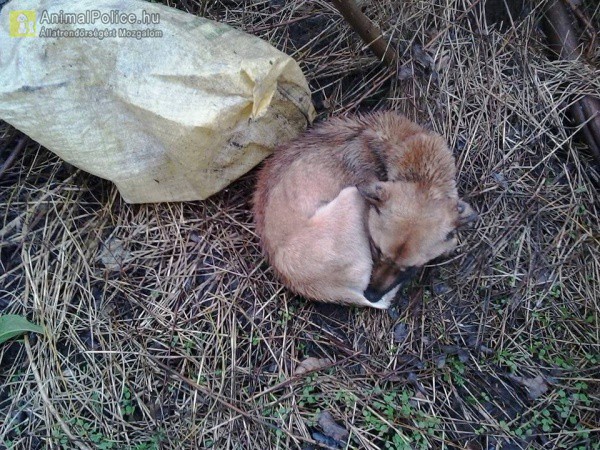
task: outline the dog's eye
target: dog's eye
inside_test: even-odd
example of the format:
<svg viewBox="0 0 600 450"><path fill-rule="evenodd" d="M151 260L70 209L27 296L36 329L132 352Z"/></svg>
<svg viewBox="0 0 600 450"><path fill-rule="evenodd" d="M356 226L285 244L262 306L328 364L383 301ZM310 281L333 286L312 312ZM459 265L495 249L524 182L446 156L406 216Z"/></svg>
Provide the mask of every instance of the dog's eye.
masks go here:
<svg viewBox="0 0 600 450"><path fill-rule="evenodd" d="M449 241L455 238L457 233L456 234L456 230L452 230L454 231L449 232L446 237L446 241Z"/></svg>

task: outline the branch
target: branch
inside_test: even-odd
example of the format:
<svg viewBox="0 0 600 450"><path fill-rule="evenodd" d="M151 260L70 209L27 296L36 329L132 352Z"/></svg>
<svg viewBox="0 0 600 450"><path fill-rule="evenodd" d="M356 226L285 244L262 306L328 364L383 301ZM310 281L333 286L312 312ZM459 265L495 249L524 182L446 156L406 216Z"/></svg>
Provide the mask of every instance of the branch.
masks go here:
<svg viewBox="0 0 600 450"><path fill-rule="evenodd" d="M384 39L378 26L373 23L360 9L357 5L354 0L332 0L333 4L349 24L359 35L377 57L388 65L394 65L396 60L396 55L394 49Z"/></svg>
<svg viewBox="0 0 600 450"><path fill-rule="evenodd" d="M11 167L19 153L23 150L27 141L27 136L23 136L19 141L15 148L12 151L5 161L0 167L0 179L4 173Z"/></svg>
<svg viewBox="0 0 600 450"><path fill-rule="evenodd" d="M544 28L549 42L549 47L559 59L568 60L576 60L580 58L581 54L579 50L579 38L572 23L572 19L566 6L561 0L553 0L548 3L545 10ZM570 113L581 127L583 135L595 159L600 163L600 99L589 95L585 95L570 107Z"/></svg>

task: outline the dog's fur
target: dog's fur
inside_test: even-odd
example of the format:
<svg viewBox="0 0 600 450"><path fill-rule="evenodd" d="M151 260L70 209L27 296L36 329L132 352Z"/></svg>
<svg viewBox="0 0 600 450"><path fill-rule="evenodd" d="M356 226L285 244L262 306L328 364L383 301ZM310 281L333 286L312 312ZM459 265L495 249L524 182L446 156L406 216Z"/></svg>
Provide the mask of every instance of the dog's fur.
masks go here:
<svg viewBox="0 0 600 450"><path fill-rule="evenodd" d="M268 259L284 283L292 290L314 300L380 308L388 308L404 272L411 267L421 266L433 259L454 249L457 243L455 229L476 216L473 210L458 198L455 180L456 172L454 158L441 136L427 130L396 113L384 112L361 117L332 119L314 128L296 140L278 148L260 172L254 197L254 213L257 233Z"/></svg>

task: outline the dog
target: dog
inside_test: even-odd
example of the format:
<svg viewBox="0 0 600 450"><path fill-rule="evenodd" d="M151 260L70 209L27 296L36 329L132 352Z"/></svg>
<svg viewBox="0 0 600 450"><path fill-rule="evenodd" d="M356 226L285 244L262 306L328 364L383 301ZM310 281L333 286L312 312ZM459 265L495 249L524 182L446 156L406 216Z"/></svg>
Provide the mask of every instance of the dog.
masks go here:
<svg viewBox="0 0 600 450"><path fill-rule="evenodd" d="M476 219L476 213L457 193L455 160L443 138L395 112L380 112L349 118L333 118L313 128L298 138L279 147L260 170L253 199L253 212L257 234L266 257L283 283L293 291L312 300L385 309L389 307L401 283L413 269L453 250L457 245L456 230Z"/></svg>

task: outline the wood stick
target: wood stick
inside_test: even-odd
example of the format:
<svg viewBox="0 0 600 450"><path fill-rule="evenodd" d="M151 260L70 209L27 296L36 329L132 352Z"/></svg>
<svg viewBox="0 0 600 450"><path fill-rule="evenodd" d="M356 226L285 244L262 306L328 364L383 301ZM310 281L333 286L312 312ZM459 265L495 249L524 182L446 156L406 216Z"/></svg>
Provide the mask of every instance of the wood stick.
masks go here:
<svg viewBox="0 0 600 450"><path fill-rule="evenodd" d="M396 60L396 53L392 45L385 41L379 28L363 13L354 0L332 0L333 4L349 24L360 36L377 57L388 65L394 65Z"/></svg>
<svg viewBox="0 0 600 450"><path fill-rule="evenodd" d="M564 2L560 0L552 0L547 5L545 11L544 29L551 49L559 59L568 60L575 60L580 59L581 55L579 48L579 37L573 25L571 16ZM596 160L600 163L600 99L590 95L586 95L571 106L569 112L581 127L583 136Z"/></svg>
<svg viewBox="0 0 600 450"><path fill-rule="evenodd" d="M16 146L12 151L5 161L0 167L0 179L4 173L11 167L19 153L22 151L28 138L24 135L19 141Z"/></svg>

